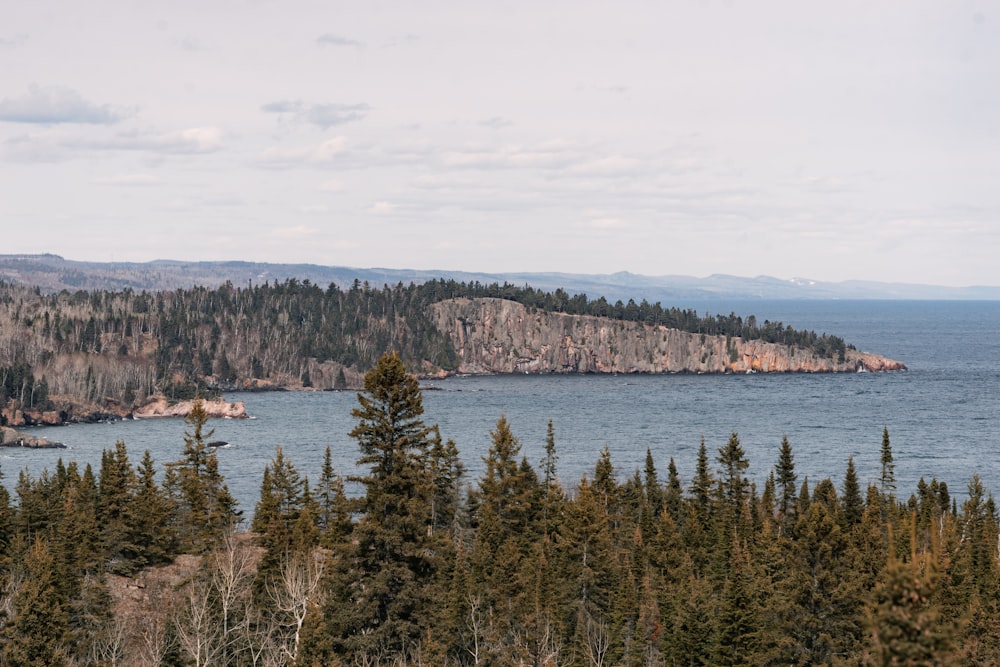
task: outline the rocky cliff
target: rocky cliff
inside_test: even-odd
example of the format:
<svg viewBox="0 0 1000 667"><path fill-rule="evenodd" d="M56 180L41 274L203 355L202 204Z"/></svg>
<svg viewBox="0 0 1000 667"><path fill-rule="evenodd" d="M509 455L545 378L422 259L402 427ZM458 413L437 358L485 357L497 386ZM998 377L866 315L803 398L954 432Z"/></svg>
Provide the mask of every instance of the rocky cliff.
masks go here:
<svg viewBox="0 0 1000 667"><path fill-rule="evenodd" d="M843 361L820 356L807 349L764 342L689 333L664 327L595 317L533 311L516 302L491 298L447 300L430 305L435 326L449 337L460 359L459 373L478 374L501 373L648 373L845 372L906 370L903 363L872 354L848 349Z"/></svg>
<svg viewBox="0 0 1000 667"><path fill-rule="evenodd" d="M171 403L164 398L159 398L134 411L133 418L175 417L188 417L195 402L190 400ZM248 417L243 401L229 402L222 399L202 400L203 409L208 417L215 418L235 418L239 419Z"/></svg>

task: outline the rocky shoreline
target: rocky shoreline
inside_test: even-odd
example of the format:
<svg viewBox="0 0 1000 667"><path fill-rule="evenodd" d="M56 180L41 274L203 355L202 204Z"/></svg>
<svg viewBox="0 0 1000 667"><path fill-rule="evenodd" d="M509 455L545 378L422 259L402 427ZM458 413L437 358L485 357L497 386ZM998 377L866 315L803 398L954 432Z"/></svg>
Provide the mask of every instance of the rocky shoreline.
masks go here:
<svg viewBox="0 0 1000 667"><path fill-rule="evenodd" d="M4 426L0 428L0 447L22 447L38 449L49 448L64 449L65 445L59 442L53 441L17 431L13 428Z"/></svg>
<svg viewBox="0 0 1000 667"><path fill-rule="evenodd" d="M133 409L120 408L112 405L102 409L84 406L75 406L68 402L60 409L47 411L6 408L0 411L0 422L12 430L16 428L44 426L59 426L72 423L97 423L129 419L171 417L186 417L190 412L194 401L190 400L170 403L165 397L158 397L141 407ZM229 402L220 398L201 401L205 411L209 418L248 418L243 401ZM12 445L0 444L0 446L20 446Z"/></svg>

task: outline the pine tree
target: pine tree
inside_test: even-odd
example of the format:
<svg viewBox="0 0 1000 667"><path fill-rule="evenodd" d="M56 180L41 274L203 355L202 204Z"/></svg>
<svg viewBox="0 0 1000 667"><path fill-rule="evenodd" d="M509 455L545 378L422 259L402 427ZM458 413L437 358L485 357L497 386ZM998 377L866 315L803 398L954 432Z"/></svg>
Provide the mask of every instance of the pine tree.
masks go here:
<svg viewBox="0 0 1000 667"><path fill-rule="evenodd" d="M853 459L851 455L848 460L843 487L843 497L842 502L843 510L841 515L843 519L844 526L849 529L859 524L863 515L864 505Z"/></svg>
<svg viewBox="0 0 1000 667"><path fill-rule="evenodd" d="M320 542L325 547L330 548L346 539L352 530L351 511L351 504L345 493L343 477L336 473L332 464L331 451L328 445L325 450L320 479L313 493L317 506L317 521L320 531Z"/></svg>
<svg viewBox="0 0 1000 667"><path fill-rule="evenodd" d="M791 446L786 435L782 439L778 462L775 468L777 484L780 488L779 505L779 514L783 521L789 514L794 512L796 493L796 482L797 476L795 472L793 455Z"/></svg>
<svg viewBox="0 0 1000 667"><path fill-rule="evenodd" d="M104 559L110 572L117 573L129 573L133 566L131 558L135 548L130 543L129 514L136 483L134 471L128 458L125 442L117 441L113 451L107 450L103 451L99 479L97 518L100 528Z"/></svg>
<svg viewBox="0 0 1000 667"><path fill-rule="evenodd" d="M65 644L69 631L65 600L60 594L54 560L45 542L38 537L27 553L23 564L24 576L11 601L14 614L12 619L3 631L4 639L3 656L10 667L60 667L69 663Z"/></svg>
<svg viewBox="0 0 1000 667"><path fill-rule="evenodd" d="M721 495L721 501L727 509L726 526L725 534L729 535L739 527L745 526L744 514L747 509L746 503L749 497L749 481L744 474L750 465L740 443L738 435L734 432L730 436L725 446L719 449L718 461L720 465L719 476L719 487Z"/></svg>
<svg viewBox="0 0 1000 667"><path fill-rule="evenodd" d="M940 665L955 664L957 657L955 644L958 634L954 619L944 618L934 598L942 577L938 569L936 553L917 553L915 535L911 535L913 550L908 563L901 560L891 550L882 580L873 593L869 610L869 627L871 634L871 653L869 664L882 666L907 665ZM913 531L916 518L910 517L910 524Z"/></svg>
<svg viewBox="0 0 1000 667"><path fill-rule="evenodd" d="M169 561L177 551L177 527L175 521L175 507L171 500L156 482L156 467L149 450L145 450L142 461L139 466L137 484L134 500L129 509L129 517L130 543L135 551L131 559L135 567L161 564Z"/></svg>
<svg viewBox="0 0 1000 667"><path fill-rule="evenodd" d="M880 459L881 465L880 488L885 503L890 507L894 502L896 489L894 469L894 462L891 444L888 429L884 426L882 437Z"/></svg>
<svg viewBox="0 0 1000 667"><path fill-rule="evenodd" d="M362 456L357 463L369 467L369 473L357 480L364 486L363 513L328 583L328 601L325 611L333 650L349 655L406 656L433 626L439 607L439 578L444 577L445 565L441 560L442 547L448 538L429 530L432 520L431 501L434 480L426 465L431 429L422 422L422 398L416 378L408 374L398 355L384 355L365 377L365 393L357 395L360 406L351 412L359 421L350 435L358 441Z"/></svg>
<svg viewBox="0 0 1000 667"><path fill-rule="evenodd" d="M183 545L187 550L200 551L210 548L218 537L236 521L239 515L235 502L218 470L218 461L215 453L205 441L212 436L215 430L203 431L209 417L200 398L195 400L191 410L184 422L193 429L184 433L185 446L182 460L167 464L167 476L166 483L178 506L178 517Z"/></svg>

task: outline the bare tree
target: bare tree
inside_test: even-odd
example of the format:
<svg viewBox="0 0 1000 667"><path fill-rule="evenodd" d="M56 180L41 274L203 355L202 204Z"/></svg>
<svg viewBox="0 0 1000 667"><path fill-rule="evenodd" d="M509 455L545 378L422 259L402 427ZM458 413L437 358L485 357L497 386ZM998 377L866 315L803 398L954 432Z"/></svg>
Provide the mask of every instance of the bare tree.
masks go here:
<svg viewBox="0 0 1000 667"><path fill-rule="evenodd" d="M210 667L221 652L221 627L213 613L211 596L212 590L209 582L197 580L188 584L183 598L179 606L175 621L177 640L182 650L195 667Z"/></svg>
<svg viewBox="0 0 1000 667"><path fill-rule="evenodd" d="M246 540L240 539L239 534L233 526L222 535L219 547L212 551L207 557L210 584L215 593L221 616L221 628L220 647L225 663L231 647L246 633L239 632L247 622L247 611L255 567L252 550Z"/></svg>
<svg viewBox="0 0 1000 667"><path fill-rule="evenodd" d="M277 615L285 629L286 639L284 646L284 651L289 661L294 662L298 654L301 630L310 607L321 605L320 584L325 568L327 554L319 549L315 549L308 553L288 553L284 558L279 571L278 577L267 586L269 596L274 604Z"/></svg>

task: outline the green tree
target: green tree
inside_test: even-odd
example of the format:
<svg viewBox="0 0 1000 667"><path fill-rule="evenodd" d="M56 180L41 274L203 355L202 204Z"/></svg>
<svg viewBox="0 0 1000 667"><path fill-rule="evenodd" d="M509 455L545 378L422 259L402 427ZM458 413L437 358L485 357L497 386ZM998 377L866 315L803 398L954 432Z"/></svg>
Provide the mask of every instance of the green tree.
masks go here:
<svg viewBox="0 0 1000 667"><path fill-rule="evenodd" d="M796 484L797 476L795 472L793 452L787 436L782 436L778 462L775 468L777 484L780 488L778 512L783 521L794 511L797 488Z"/></svg>
<svg viewBox="0 0 1000 667"><path fill-rule="evenodd" d="M218 462L215 452L205 441L213 435L214 430L203 431L208 419L201 398L195 400L185 423L193 430L184 432L184 442L183 459L167 464L166 484L177 505L177 515L179 531L183 547L188 550L201 551L212 547L217 539L238 519L239 513L236 509L236 503L218 470Z"/></svg>
<svg viewBox="0 0 1000 667"><path fill-rule="evenodd" d="M408 374L398 355L384 355L365 377L365 392L358 395L359 406L351 412L359 422L350 435L358 441L361 454L358 464L369 467L369 473L357 480L364 486L363 513L341 558L337 560L327 588L329 601L325 610L332 650L351 656L406 656L435 624L445 568L442 558L448 539L431 530L433 477L427 466L430 428L424 424L422 398L416 378ZM313 646L303 649L315 654Z"/></svg>
<svg viewBox="0 0 1000 667"><path fill-rule="evenodd" d="M54 560L45 542L39 538L34 541L24 560L24 576L12 599L13 617L3 630L4 639L3 654L6 664L12 667L60 667L69 663L65 642L69 631L65 600L60 594Z"/></svg>

